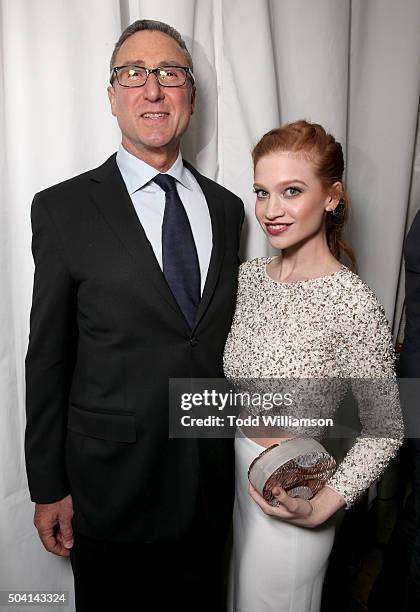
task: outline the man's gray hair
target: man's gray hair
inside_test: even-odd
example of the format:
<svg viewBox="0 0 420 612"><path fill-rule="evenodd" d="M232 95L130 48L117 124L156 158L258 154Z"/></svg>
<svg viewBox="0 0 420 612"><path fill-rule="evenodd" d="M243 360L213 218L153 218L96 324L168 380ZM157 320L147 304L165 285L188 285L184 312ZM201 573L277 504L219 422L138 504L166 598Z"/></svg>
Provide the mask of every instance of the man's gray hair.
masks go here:
<svg viewBox="0 0 420 612"><path fill-rule="evenodd" d="M182 50L184 51L188 65L193 71L193 63L192 58L182 37L176 29L164 22L144 19L145 20L137 20L130 25L123 31L115 45L111 58L110 65L110 71L112 71L117 54L122 45L129 37L138 32L146 30L151 31L159 31L169 36L174 39Z"/></svg>

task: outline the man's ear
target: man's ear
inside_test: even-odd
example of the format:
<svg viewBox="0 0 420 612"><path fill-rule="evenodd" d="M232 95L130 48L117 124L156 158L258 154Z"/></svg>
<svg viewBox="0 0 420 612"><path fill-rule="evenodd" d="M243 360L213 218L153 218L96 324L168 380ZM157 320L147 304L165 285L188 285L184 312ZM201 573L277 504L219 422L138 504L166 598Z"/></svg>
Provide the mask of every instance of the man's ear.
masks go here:
<svg viewBox="0 0 420 612"><path fill-rule="evenodd" d="M116 116L116 108L115 91L112 85L109 85L107 89L108 96L110 103L111 108L111 112L113 116Z"/></svg>
<svg viewBox="0 0 420 612"><path fill-rule="evenodd" d="M192 86L190 103L191 107L191 115L193 114L195 110L196 92L196 87L194 86Z"/></svg>

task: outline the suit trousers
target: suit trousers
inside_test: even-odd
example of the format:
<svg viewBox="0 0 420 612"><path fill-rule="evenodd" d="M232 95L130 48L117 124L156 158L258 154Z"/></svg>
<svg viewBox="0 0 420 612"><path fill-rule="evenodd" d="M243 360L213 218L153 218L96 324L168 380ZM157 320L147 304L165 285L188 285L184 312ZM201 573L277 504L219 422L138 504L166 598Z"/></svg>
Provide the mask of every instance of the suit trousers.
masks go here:
<svg viewBox="0 0 420 612"><path fill-rule="evenodd" d="M74 545L70 556L74 576L76 612L103 612L107 610L134 612L161 612L179 609L185 612L221 612L225 611L225 539L217 536L209 530L202 515L197 511L188 531L175 541L158 543L97 541L76 532L74 536Z"/></svg>

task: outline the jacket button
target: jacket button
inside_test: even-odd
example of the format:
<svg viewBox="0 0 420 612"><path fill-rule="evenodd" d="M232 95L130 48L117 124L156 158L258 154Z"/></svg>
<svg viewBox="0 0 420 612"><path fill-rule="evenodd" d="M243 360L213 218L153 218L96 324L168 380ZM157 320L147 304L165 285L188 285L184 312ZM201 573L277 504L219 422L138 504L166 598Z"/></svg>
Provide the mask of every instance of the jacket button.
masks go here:
<svg viewBox="0 0 420 612"><path fill-rule="evenodd" d="M195 337L191 337L190 340L190 345L193 347L197 345L198 343L198 339Z"/></svg>

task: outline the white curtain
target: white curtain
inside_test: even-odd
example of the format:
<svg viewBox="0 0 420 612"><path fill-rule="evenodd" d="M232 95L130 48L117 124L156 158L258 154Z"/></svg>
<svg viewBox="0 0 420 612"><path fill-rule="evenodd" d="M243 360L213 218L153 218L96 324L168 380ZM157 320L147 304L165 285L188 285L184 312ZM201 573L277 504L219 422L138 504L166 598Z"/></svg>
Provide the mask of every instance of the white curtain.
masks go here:
<svg viewBox="0 0 420 612"><path fill-rule="evenodd" d="M198 83L198 107L184 145L184 156L206 173L243 197L248 211L242 253L247 258L268 254L266 242L254 219L250 149L265 131L287 121L303 118L322 123L344 144L347 160L347 184L354 206L349 236L358 254L361 275L383 300L390 321L399 319L402 297L397 298L402 246L407 220L419 206L420 179L419 162L413 166L420 85L420 0L175 0L0 0L0 134L3 145L0 151L0 468L0 590L27 589L72 589L68 563L44 552L32 524L33 507L29 500L23 458L24 406L23 366L27 343L33 267L30 249L30 205L34 192L102 163L118 146L119 134L108 107L106 92L109 57L122 28L139 17L167 21L183 34L192 52Z"/></svg>

